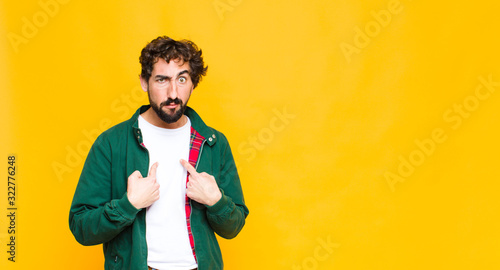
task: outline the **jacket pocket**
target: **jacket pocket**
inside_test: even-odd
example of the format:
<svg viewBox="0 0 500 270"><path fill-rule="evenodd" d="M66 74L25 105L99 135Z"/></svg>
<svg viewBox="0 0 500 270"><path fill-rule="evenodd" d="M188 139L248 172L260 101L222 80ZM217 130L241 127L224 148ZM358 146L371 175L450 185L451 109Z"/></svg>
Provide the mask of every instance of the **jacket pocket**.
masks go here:
<svg viewBox="0 0 500 270"><path fill-rule="evenodd" d="M105 259L105 269L116 270L121 270L122 268L123 262L122 258L118 255L118 253L116 249L116 239L111 240L107 245Z"/></svg>

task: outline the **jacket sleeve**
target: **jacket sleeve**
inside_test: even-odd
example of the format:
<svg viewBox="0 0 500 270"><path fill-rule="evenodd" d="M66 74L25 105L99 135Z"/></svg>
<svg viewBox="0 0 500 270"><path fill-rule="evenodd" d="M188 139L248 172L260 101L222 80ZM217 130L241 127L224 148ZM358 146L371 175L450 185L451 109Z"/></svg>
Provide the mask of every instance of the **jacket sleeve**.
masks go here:
<svg viewBox="0 0 500 270"><path fill-rule="evenodd" d="M133 222L139 210L134 207L129 201L126 193L120 198L111 199L111 153L110 144L103 135L100 135L92 147L87 157L76 189L70 210L69 221L70 229L77 241L83 245L95 245L110 241L112 239Z"/></svg>
<svg viewBox="0 0 500 270"><path fill-rule="evenodd" d="M225 146L221 153L221 168L220 179L218 179L219 188L221 191L222 197L217 203L211 206L207 206L207 218L211 226L218 235L227 239L234 238L242 229L249 211L245 204L239 177L231 150L224 135L220 134L219 138L219 142L224 144Z"/></svg>

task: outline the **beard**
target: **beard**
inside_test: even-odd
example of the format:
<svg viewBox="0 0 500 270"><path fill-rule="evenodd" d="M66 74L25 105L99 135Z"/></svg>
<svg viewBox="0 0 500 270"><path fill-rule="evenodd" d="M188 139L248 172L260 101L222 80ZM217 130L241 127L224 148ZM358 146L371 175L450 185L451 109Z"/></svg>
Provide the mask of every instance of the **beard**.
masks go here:
<svg viewBox="0 0 500 270"><path fill-rule="evenodd" d="M148 90L148 95L150 103L152 108L161 120L168 124L170 124L178 121L182 116L183 115L186 108L187 104L183 104L182 100L178 98L173 99L169 98L165 101L159 104L160 105L157 104L152 101ZM166 112L161 108L170 104L177 104L181 106L177 109L178 110L172 112L172 114L170 114ZM171 111L171 109L168 110Z"/></svg>

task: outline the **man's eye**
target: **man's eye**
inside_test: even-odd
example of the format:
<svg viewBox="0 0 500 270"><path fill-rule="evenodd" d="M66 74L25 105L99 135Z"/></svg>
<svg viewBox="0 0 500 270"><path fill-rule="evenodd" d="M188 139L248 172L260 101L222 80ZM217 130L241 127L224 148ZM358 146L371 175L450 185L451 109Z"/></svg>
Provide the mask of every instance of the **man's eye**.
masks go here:
<svg viewBox="0 0 500 270"><path fill-rule="evenodd" d="M188 80L184 77L180 77L179 80L180 83L184 83Z"/></svg>
<svg viewBox="0 0 500 270"><path fill-rule="evenodd" d="M161 78L157 80L159 83L164 83L166 80L163 78Z"/></svg>

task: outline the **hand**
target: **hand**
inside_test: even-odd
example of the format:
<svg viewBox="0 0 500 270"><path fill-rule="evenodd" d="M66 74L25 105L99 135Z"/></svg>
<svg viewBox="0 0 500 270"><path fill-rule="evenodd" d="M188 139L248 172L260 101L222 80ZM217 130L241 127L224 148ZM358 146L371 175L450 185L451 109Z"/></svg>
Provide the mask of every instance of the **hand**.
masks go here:
<svg viewBox="0 0 500 270"><path fill-rule="evenodd" d="M189 198L194 200L200 203L205 205L212 206L219 201L222 196L214 177L204 172L198 173L194 167L190 163L183 159L180 160L183 167L188 171L189 175L189 179L186 190L186 194Z"/></svg>
<svg viewBox="0 0 500 270"><path fill-rule="evenodd" d="M137 170L132 173L128 178L127 196L132 205L138 209L141 209L149 206L159 199L159 185L156 180L156 173L158 165L158 161L154 164L153 164L149 172L149 176L145 178L142 177L141 173Z"/></svg>

